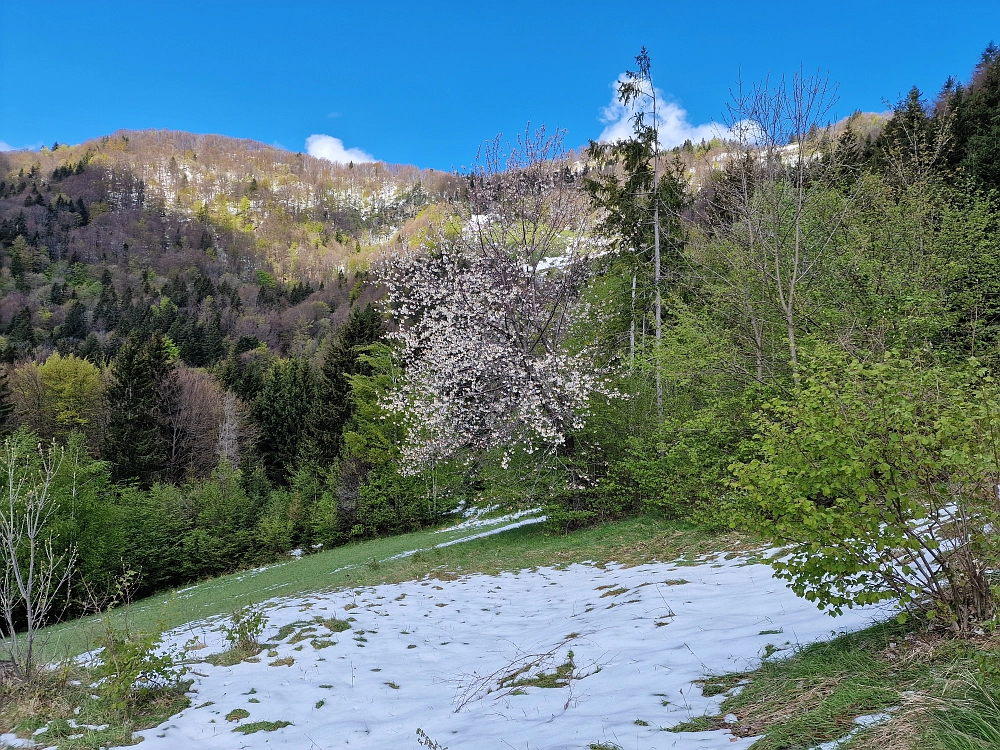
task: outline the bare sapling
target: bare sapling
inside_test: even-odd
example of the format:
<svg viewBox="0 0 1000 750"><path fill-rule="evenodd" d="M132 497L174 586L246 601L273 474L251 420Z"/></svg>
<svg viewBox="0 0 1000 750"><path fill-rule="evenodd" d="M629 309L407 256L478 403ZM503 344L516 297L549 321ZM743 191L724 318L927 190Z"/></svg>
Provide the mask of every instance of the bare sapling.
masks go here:
<svg viewBox="0 0 1000 750"><path fill-rule="evenodd" d="M799 384L799 346L796 337L806 310L805 289L823 274L828 259L834 255L854 198L831 189L840 158L827 121L837 100L835 89L824 76L797 73L789 80L783 77L776 85L769 80L745 88L741 82L733 93L727 124L730 135L722 173L716 178L706 206L715 217L728 217L727 223L711 222L712 254L722 270L713 275L741 319L738 327L752 352L750 370L758 381L772 381L776 374L790 369L794 384ZM787 364L772 359L768 331L781 331L787 353Z"/></svg>
<svg viewBox="0 0 1000 750"><path fill-rule="evenodd" d="M47 622L64 589L68 591L77 553L73 546L60 550L57 537L50 523L59 505L53 494L53 483L65 458L65 449L55 444L30 446L19 435L5 438L0 454L0 471L6 480L6 496L0 504L0 563L4 566L0 582L0 606L6 637L3 643L17 676L26 680L31 678L35 665L35 645L39 631Z"/></svg>

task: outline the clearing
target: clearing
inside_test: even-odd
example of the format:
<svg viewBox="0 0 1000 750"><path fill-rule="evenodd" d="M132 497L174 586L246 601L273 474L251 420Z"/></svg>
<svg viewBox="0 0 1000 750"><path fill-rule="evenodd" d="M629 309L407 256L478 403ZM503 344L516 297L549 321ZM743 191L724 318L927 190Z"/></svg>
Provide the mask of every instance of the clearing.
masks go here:
<svg viewBox="0 0 1000 750"><path fill-rule="evenodd" d="M420 534L417 554L376 556L371 545L315 555L265 570L218 579L160 598L159 612L175 613L186 595L197 604L187 622L164 635L165 646L186 652L192 662L191 706L155 728L141 732L144 748L174 748L194 743L204 748L296 747L461 748L749 748L757 738L736 736L723 722L705 722L705 731L672 732L675 726L697 730L699 717L716 715L727 693L701 689L705 677L755 669L766 659L805 644L864 627L885 616L885 609L858 609L834 620L792 593L738 541L651 519L636 519L564 537L550 536L530 525L444 547L432 546L512 525L501 522L480 529ZM269 595L264 650L251 660L217 667L204 659L225 649L222 612ZM87 642L85 622L57 630L62 646ZM158 603L146 601L139 615L150 621ZM315 585L323 568L328 586ZM704 554L726 546L733 552ZM332 574L353 579L328 581Z"/></svg>

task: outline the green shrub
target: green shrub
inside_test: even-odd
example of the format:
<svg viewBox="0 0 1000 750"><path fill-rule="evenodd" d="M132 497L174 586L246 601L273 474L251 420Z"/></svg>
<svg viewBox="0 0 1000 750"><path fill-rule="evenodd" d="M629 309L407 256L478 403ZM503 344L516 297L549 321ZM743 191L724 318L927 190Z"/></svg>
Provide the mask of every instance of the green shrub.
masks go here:
<svg viewBox="0 0 1000 750"><path fill-rule="evenodd" d="M260 651L259 638L262 634L267 624L267 619L261 606L248 605L233 611L229 625L223 626L226 641L230 643L232 649L247 653Z"/></svg>
<svg viewBox="0 0 1000 750"><path fill-rule="evenodd" d="M123 715L130 715L138 704L151 695L163 689L176 687L188 669L177 662L172 654L160 650L161 640L160 635L134 633L127 626L120 628L107 624L105 630L99 664L95 670L100 679L100 698L108 708Z"/></svg>
<svg viewBox="0 0 1000 750"><path fill-rule="evenodd" d="M989 530L999 522L997 507L1000 395L992 378L973 363L959 367L926 365L889 354L880 362L862 362L832 350L820 350L800 388L788 399L774 402L761 422L760 459L734 465L736 487L743 492L741 512L765 535L788 547L771 562L797 593L835 612L854 605L897 599L904 607L965 633L994 615L994 593L984 571L997 568L997 538Z"/></svg>

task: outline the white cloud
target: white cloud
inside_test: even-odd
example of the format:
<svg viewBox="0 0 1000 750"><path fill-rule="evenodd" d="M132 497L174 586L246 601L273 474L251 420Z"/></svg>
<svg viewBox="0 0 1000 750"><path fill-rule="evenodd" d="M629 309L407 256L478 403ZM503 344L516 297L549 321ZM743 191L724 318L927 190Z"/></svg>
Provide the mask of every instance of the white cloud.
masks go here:
<svg viewBox="0 0 1000 750"><path fill-rule="evenodd" d="M350 162L359 163L367 163L377 161L372 155L358 148L345 148L342 139L322 134L313 134L306 139L306 150L308 154L335 163L346 164Z"/></svg>
<svg viewBox="0 0 1000 750"><path fill-rule="evenodd" d="M0 139L0 152L6 151L10 151L14 150L14 147L5 142Z"/></svg>
<svg viewBox="0 0 1000 750"><path fill-rule="evenodd" d="M714 121L705 124L693 125L688 121L688 113L679 105L666 99L660 90L656 88L657 108L657 123L661 148L671 148L682 144L687 140L697 143L703 140L709 141L713 138L729 138L733 135L728 128ZM641 107L649 108L648 104L642 103L637 107L635 103L625 107L617 100L617 84L626 79L624 73L615 84L616 96L610 104L602 110L601 121L606 125L600 136L598 141L608 142L630 138L633 133L633 119ZM651 113L645 116L651 119Z"/></svg>

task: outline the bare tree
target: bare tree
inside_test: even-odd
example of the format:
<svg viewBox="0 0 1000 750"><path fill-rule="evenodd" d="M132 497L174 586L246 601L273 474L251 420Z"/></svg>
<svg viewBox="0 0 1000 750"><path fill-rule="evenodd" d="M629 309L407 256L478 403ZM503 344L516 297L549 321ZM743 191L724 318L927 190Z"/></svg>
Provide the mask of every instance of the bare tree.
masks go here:
<svg viewBox="0 0 1000 750"><path fill-rule="evenodd" d="M63 588L68 588L74 569L76 554L74 547L59 552L50 522L59 504L53 494L53 482L64 461L64 449L54 443L48 447L37 446L37 455L20 435L6 438L0 451L0 471L6 480L7 501L0 503L0 560L4 569L0 584L0 607L6 631L5 646L16 671L24 679L31 678L34 666L34 646L38 631L45 623Z"/></svg>
<svg viewBox="0 0 1000 750"><path fill-rule="evenodd" d="M240 464L241 450L255 441L257 436L252 431L252 421L249 414L249 408L231 391L226 391L221 400L222 420L218 433L218 441L216 447L217 463L225 461L234 467Z"/></svg>
<svg viewBox="0 0 1000 750"><path fill-rule="evenodd" d="M241 421L239 403L231 394L226 394L210 374L180 365L170 377L160 384L161 397L165 405L161 417L166 445L168 478L177 482L186 476L206 478L217 465L219 458L225 457L232 463L238 462L238 434L241 422L245 423L245 413ZM220 443L222 432L235 430L236 444L227 441L227 454L220 455Z"/></svg>
<svg viewBox="0 0 1000 750"><path fill-rule="evenodd" d="M722 270L717 278L729 287L728 295L744 318L753 347L756 376L761 380L770 375L766 350L767 329L776 324L782 329L794 382L798 384L798 348L797 339L803 291L830 254L844 224L852 200L835 195L830 186L838 156L826 120L836 100L835 89L822 75L806 76L799 72L789 80L782 78L775 86L768 81L745 88L741 82L734 92L727 124L733 139L721 177L716 179L709 203L717 221L712 222L713 253Z"/></svg>

